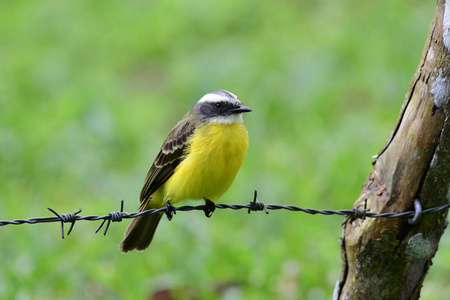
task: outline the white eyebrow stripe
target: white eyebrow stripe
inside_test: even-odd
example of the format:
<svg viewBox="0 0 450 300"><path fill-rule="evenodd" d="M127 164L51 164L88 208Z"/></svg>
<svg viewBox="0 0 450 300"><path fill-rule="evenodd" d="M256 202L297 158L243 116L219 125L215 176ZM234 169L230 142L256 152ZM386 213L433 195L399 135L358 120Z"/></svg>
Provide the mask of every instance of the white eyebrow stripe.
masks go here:
<svg viewBox="0 0 450 300"><path fill-rule="evenodd" d="M214 102L229 101L229 98L222 95L215 94L211 93L209 93L205 95L197 102Z"/></svg>
<svg viewBox="0 0 450 300"><path fill-rule="evenodd" d="M235 94L232 93L225 90L215 90L205 95L198 101L199 103L208 102L214 103L221 102L227 102L232 103L236 105L240 105L242 104Z"/></svg>

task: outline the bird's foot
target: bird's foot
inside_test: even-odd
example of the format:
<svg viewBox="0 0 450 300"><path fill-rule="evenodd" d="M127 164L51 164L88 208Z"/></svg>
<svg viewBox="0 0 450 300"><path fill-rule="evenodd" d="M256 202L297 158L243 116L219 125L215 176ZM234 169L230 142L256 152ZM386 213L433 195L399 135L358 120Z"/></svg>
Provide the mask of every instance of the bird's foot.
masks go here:
<svg viewBox="0 0 450 300"><path fill-rule="evenodd" d="M176 214L176 210L174 206L171 205L169 201L167 201L165 205L165 209L164 212L166 215L169 221L173 218L173 214Z"/></svg>
<svg viewBox="0 0 450 300"><path fill-rule="evenodd" d="M204 212L206 217L209 218L211 217L213 212L214 212L216 207L214 203L210 200L209 199L205 199L205 205L203 210Z"/></svg>

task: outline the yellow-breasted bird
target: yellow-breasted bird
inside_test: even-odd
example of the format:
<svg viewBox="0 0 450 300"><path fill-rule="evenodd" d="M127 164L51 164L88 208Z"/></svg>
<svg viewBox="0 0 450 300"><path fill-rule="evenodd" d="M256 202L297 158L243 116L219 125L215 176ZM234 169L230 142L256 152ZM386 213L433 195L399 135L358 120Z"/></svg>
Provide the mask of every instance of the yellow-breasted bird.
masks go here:
<svg viewBox="0 0 450 300"><path fill-rule="evenodd" d="M226 192L233 182L246 154L248 145L248 134L243 122L243 113L252 111L251 109L243 105L236 95L225 90L215 90L203 96L170 132L164 142L146 177L140 196L141 205L138 211L143 211L147 209L164 207L168 203L173 204L186 199L204 199L209 206L216 201ZM126 230L124 238L120 245L122 252L127 252L134 249L142 251L150 245L163 212L154 214L149 214L134 218Z"/></svg>

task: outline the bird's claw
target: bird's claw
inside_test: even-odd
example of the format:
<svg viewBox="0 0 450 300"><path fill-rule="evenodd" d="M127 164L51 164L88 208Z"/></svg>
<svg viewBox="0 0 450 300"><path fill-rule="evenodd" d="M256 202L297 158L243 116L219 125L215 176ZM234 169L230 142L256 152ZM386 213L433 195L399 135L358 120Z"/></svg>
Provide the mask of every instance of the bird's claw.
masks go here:
<svg viewBox="0 0 450 300"><path fill-rule="evenodd" d="M213 212L214 212L216 208L215 203L208 199L205 199L205 205L203 210L205 214L206 217L209 218L211 217Z"/></svg>
<svg viewBox="0 0 450 300"><path fill-rule="evenodd" d="M165 205L165 209L164 213L165 213L169 221L173 218L173 214L177 214L176 213L175 207L171 205L169 201L167 201Z"/></svg>

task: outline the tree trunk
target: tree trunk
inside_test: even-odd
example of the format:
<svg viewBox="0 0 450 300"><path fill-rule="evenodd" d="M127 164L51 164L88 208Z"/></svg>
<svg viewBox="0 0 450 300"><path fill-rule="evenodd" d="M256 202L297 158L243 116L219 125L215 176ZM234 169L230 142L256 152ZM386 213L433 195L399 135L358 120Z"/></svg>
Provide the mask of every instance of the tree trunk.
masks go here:
<svg viewBox="0 0 450 300"><path fill-rule="evenodd" d="M432 22L419 66L411 82L396 125L384 148L379 153L373 169L366 180L361 194L354 206L362 209L365 199L370 212L402 212L414 209L414 199L420 199L423 209L447 204L450 200L450 55L450 0L438 0L436 11ZM345 223L341 246L343 263L340 276L335 288L334 299L418 299L423 281L438 247L439 241L447 225L447 210L436 213L424 214L416 224L409 225L407 218L378 218L356 219Z"/></svg>

